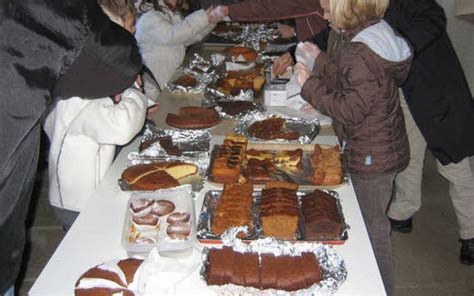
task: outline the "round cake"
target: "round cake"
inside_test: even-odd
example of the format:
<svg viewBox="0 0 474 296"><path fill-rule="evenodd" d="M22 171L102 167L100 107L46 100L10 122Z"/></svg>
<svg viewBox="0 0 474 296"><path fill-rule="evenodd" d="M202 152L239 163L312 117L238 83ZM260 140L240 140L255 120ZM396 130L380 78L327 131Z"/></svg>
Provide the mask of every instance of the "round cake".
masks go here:
<svg viewBox="0 0 474 296"><path fill-rule="evenodd" d="M134 290L136 291L138 275L137 271L143 261L143 260L132 258L127 259L111 261L91 268L81 275L76 283L74 292L76 296L103 295L117 295L132 296L136 294Z"/></svg>

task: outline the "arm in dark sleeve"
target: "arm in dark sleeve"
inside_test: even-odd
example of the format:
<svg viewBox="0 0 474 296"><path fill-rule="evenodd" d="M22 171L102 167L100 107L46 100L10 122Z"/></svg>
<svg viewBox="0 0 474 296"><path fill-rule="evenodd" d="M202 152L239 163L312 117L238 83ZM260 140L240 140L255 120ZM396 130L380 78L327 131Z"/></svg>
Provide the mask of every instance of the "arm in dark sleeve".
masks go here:
<svg viewBox="0 0 474 296"><path fill-rule="evenodd" d="M251 21L265 22L278 21L278 20L299 18L316 14L322 16L322 10L320 6L319 1L297 0L290 1L286 0L256 0L252 1L248 1L232 4L228 6L229 12L229 16L232 21L242 21L253 22Z"/></svg>
<svg viewBox="0 0 474 296"><path fill-rule="evenodd" d="M446 16L442 7L433 0L391 0L390 7L385 16L386 21L390 24L405 37L406 37L415 50L415 53L420 53L427 47L430 45L446 31Z"/></svg>

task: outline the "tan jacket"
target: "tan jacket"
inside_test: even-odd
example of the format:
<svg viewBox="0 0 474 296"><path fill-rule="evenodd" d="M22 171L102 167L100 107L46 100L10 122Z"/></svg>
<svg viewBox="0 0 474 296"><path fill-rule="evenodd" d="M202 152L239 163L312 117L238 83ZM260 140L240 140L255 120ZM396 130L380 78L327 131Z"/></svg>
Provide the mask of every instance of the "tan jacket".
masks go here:
<svg viewBox="0 0 474 296"><path fill-rule="evenodd" d="M400 107L398 87L407 77L411 61L411 50L406 41L395 34L391 27L384 20L380 22L344 35L340 44L334 43L330 44L329 54L321 53L316 60L313 74L303 86L301 94L303 98L323 113L332 117L340 140L346 142L345 155L349 171L359 174L377 174L398 172L407 166L409 158L408 143L402 111Z"/></svg>

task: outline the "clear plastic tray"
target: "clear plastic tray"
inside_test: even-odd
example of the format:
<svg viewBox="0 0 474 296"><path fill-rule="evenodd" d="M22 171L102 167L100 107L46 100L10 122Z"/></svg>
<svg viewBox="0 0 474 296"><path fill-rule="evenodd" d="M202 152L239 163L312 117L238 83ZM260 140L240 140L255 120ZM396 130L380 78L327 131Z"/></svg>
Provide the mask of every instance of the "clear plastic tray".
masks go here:
<svg viewBox="0 0 474 296"><path fill-rule="evenodd" d="M133 192L127 204L124 224L122 238L122 244L130 256L148 254L155 246L160 253L181 254L185 254L191 250L196 240L196 226L192 188L189 184L175 188L154 191L138 192ZM163 200L168 201L173 203L175 207L173 211L169 213L159 217L158 226L142 225L138 224L133 221L134 216L142 217L147 214L149 214L154 203L150 205L143 210L136 213L132 212L131 204L138 200L150 200L154 201ZM176 239L170 238L167 233L167 229L169 225L167 219L171 214L178 212L187 212L190 216L189 222L190 232L186 239Z"/></svg>

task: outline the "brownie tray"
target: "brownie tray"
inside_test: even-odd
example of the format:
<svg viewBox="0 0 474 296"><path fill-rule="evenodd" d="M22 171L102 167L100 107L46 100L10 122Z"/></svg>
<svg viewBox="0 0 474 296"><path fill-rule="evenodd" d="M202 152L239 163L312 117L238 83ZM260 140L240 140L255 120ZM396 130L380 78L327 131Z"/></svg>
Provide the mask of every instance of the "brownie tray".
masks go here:
<svg viewBox="0 0 474 296"><path fill-rule="evenodd" d="M210 244L221 244L222 242L220 235L214 234L211 229L212 222L222 193L222 190L211 190L206 193L204 199L202 207L199 216L197 228L197 238L201 243ZM328 237L325 239L311 240L305 239L304 226L304 220L301 214L301 207L302 199L307 197L305 195L311 193L315 190L298 190L297 192L299 212L299 218L298 229L296 235L296 240L291 240L291 242L319 242L329 244L344 244L348 237L347 231L350 227L346 224L343 212L338 193L334 191L326 190L321 190L327 193L335 199L338 211L341 218L342 229L340 234L336 237ZM260 212L261 191L255 190L253 193L253 197L252 216L253 226L245 237L240 238L246 241L250 241L262 238L264 237L259 218Z"/></svg>

